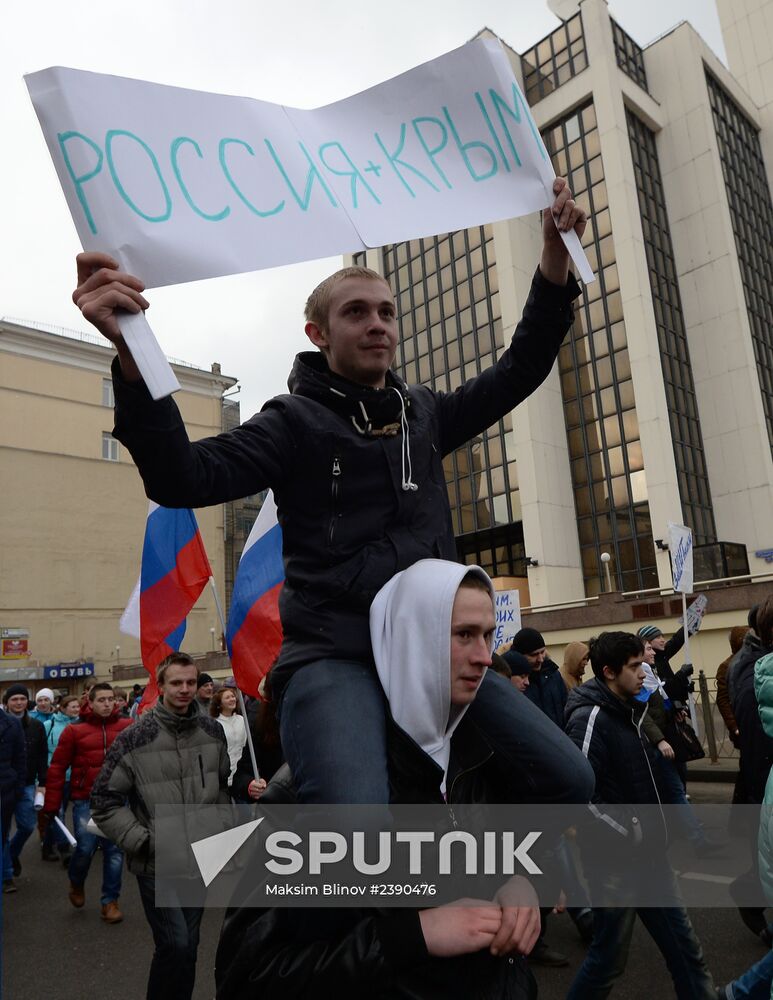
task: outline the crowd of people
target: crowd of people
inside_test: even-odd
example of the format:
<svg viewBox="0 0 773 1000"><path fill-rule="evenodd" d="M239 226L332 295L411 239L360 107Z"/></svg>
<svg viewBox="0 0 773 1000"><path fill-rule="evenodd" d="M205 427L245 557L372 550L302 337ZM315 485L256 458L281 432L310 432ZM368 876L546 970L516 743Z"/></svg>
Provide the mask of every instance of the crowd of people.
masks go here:
<svg viewBox="0 0 773 1000"><path fill-rule="evenodd" d="M685 637L680 629L669 641L652 625L568 643L559 668L539 631L523 627L509 644L490 651L491 583L482 571L439 560L424 560L393 578L391 591L375 600L371 617L377 673L386 699L390 801L553 802L538 778L530 786L499 744L476 726L471 712L487 673L537 707L553 742L569 739L593 770L589 800L598 805L677 804L679 821L650 845L651 874L664 880L664 891L677 895L664 854L669 838L685 837L698 855L721 852L723 844L709 841L690 805L675 721L685 719L690 672L671 668ZM264 684L259 699L247 699L244 719L233 678L216 682L183 652L168 658L158 670L159 701L139 716L142 687L126 693L104 682L89 684L81 696L41 690L33 703L24 684L12 684L3 692L0 734L3 809L4 893L15 892L23 846L36 830L43 860L61 861L67 869L67 895L73 908L85 906L88 870L98 849L102 855L101 916L109 924L122 922L120 899L124 862L135 877L155 945L147 996L191 996L202 910L155 906L154 804L298 801L297 782L284 757L275 709ZM375 910L350 910L320 924L311 911L281 911L244 907L227 914L218 955L219 997L251 996L238 983L260 984L264 996L306 996L313 976L317 996L346 996L348 987L397 977L410 996L467 996L458 984L497 982L494 956L508 956L513 996L535 995L529 966L566 966L570 960L545 940L550 916L566 908L541 906L519 886L507 931L481 909L466 904L464 926L450 928L431 910L405 912L385 931L379 930ZM606 996L624 970L637 915L660 949L678 997L756 997L771 989L773 951L721 990L713 985L699 942L684 907L598 906L611 873L624 880L631 856L612 843L602 872L583 850L582 832L570 831L559 848L562 888L574 904L566 909L588 951L569 993L572 999ZM720 671L719 688L727 687L728 732L735 741L746 727L759 729L742 743L736 802L762 802L773 752L773 597L749 613L748 627L729 633L735 652ZM763 831L761 864L744 877L760 879L773 900L773 832ZM770 949L772 936L762 908L739 907L744 924ZM364 933L379 943L380 958L372 970L360 951ZM418 623L430 619L447 628L449 641L437 648L437 629L423 632ZM396 962L381 934L404 936L402 957ZM307 956L309 926L326 928ZM434 984L413 995L407 985L417 976ZM70 801L75 845L72 849L64 827ZM450 664L450 682L438 688L437 679ZM247 738L249 728L259 773L256 777ZM508 912L504 890L496 912ZM751 715L745 700L750 690L755 699ZM417 927L425 949L415 943Z"/></svg>
<svg viewBox="0 0 773 1000"><path fill-rule="evenodd" d="M282 531L285 578L280 597L283 644L261 693L242 718L234 688L216 685L184 652L171 655L157 669L158 702L141 714L136 693L121 707L110 684L95 684L78 706L78 718L62 723L49 765L46 733L26 723L28 692L18 690L18 718L4 713L0 727L0 784L4 843L18 807L17 830L7 852L12 874L28 827L29 788L44 788L40 825L44 857L58 851L68 865L70 903L83 907L88 866L97 848L103 851L102 918L118 923L123 860L135 877L155 946L146 996L151 1000L191 1000L202 910L171 899L157 907L154 806L295 801L307 804L447 803L481 803L590 805L591 837L609 838L608 865L597 868L578 829L578 854L567 831L550 844L578 933L589 949L570 990L571 998L604 998L624 971L635 919L639 916L661 952L679 998L714 1000L719 995L684 907L603 906L609 879L626 889L637 805L673 801L681 817L679 832L705 854L717 851L692 813L685 787L687 670L671 668L683 636L666 639L654 624L630 632L608 632L568 644L561 668L550 658L541 632L527 626L492 658L495 619L492 582L483 570L458 564L443 459L511 412L548 377L570 325L579 291L562 237L571 232L581 239L589 220L562 177L554 179L552 204L543 212L541 254L524 310L509 345L489 367L450 394L405 384L393 370L399 325L394 296L383 276L364 267L344 268L321 283L307 300L304 331L316 350L297 355L288 389L239 427L210 439L191 442L174 399L152 400L119 327L117 312L141 313L148 307L143 282L102 252L80 254L74 301L83 314L114 346L115 437L129 449L149 497L167 507L202 507L273 489ZM546 918L563 907L562 893L543 910L529 881L516 876L491 898L423 908L315 910L245 905L227 912L214 969L218 999L380 996L406 1000L534 997L537 989L530 964L561 965L568 960L546 942ZM749 693L767 692L773 599L759 610L727 677L746 795L760 795L759 735L751 732ZM674 893L663 832L647 838L643 856L665 893ZM57 839L69 776L76 845L70 856ZM723 987L725 996L741 996L750 980ZM607 824L609 810L630 810L616 828ZM773 848L751 876L764 877ZM756 934L759 913L741 913ZM52 694L36 711L55 714ZM259 769L251 766L250 735Z"/></svg>

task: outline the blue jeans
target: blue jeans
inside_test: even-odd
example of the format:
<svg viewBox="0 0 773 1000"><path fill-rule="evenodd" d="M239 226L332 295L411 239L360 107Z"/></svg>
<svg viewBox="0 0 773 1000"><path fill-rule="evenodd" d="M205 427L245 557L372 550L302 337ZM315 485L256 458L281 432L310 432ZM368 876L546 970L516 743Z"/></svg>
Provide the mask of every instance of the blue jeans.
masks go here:
<svg viewBox="0 0 773 1000"><path fill-rule="evenodd" d="M51 822L47 826L42 845L44 850L56 847L61 852L70 853L70 847L69 842L58 824ZM58 817L64 824L66 820L66 812L70 799L70 784L67 780L63 786L62 796L60 808L57 814Z"/></svg>
<svg viewBox="0 0 773 1000"><path fill-rule="evenodd" d="M615 981L625 972L635 921L638 916L665 959L678 1000L714 1000L715 994L712 978L705 964L702 949L685 909L680 907L660 908L593 908L593 939L585 959L574 980L567 996L567 1000L601 1000L610 994Z"/></svg>
<svg viewBox="0 0 773 1000"><path fill-rule="evenodd" d="M344 803L375 804L389 802L386 744L386 701L374 666L354 661L320 660L300 668L289 681L279 708L281 743L295 780L299 800L308 803ZM523 802L562 803L588 803L594 788L594 773L584 756L556 725L506 680L489 669L467 716L483 733L499 757L511 780L513 800Z"/></svg>
<svg viewBox="0 0 773 1000"><path fill-rule="evenodd" d="M725 987L724 995L727 1000L768 1000L771 995L771 985L773 981L773 949L737 979Z"/></svg>
<svg viewBox="0 0 773 1000"><path fill-rule="evenodd" d="M144 911L153 935L155 949L151 963L146 996L147 1000L190 1000L194 989L199 931L204 908L160 907L155 906L155 877L151 875L138 875L137 880Z"/></svg>
<svg viewBox="0 0 773 1000"><path fill-rule="evenodd" d="M703 826L696 816L686 797L684 785L674 762L667 759L661 755L658 760L656 779L663 803L670 805L679 805L679 809L673 811L678 817L683 836L695 846L706 843L706 834Z"/></svg>
<svg viewBox="0 0 773 1000"><path fill-rule="evenodd" d="M101 905L117 900L120 896L123 864L123 852L114 844L105 838L99 837L85 830L90 816L89 800L73 800L73 816L74 832L77 842L69 864L68 872L71 883L79 887L84 885L94 855L98 847L103 851L103 871L101 893Z"/></svg>
<svg viewBox="0 0 773 1000"><path fill-rule="evenodd" d="M36 827L36 815L34 807L35 784L25 786L22 797L16 802L14 813L16 828L14 835L5 842L3 853L3 880L13 878L13 862L19 858L24 845Z"/></svg>

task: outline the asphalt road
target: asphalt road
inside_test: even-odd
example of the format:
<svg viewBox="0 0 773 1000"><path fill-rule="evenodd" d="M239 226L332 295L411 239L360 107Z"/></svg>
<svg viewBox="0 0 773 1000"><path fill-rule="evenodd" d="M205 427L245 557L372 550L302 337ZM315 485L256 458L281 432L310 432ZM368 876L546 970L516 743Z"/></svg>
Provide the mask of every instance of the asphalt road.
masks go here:
<svg viewBox="0 0 773 1000"><path fill-rule="evenodd" d="M98 854L86 885L87 901L82 911L73 910L67 898L68 879L60 864L42 863L34 834L23 853L23 869L17 894L3 896L3 1000L143 1000L153 942L143 914L134 876L125 873L121 907L126 917L120 925L107 926L100 919L98 894L101 859ZM734 910L705 909L691 911L691 917L718 986L735 977L765 954L762 945L745 929ZM627 973L612 993L619 1000L644 1000L673 996L670 980L659 953L641 926L637 926ZM567 915L551 917L547 935L550 945L568 954L571 965L565 969L535 969L542 998L563 998L585 951ZM195 1000L214 1000L213 968L222 911L208 910L203 920ZM694 801L729 801L730 785L693 783L690 788Z"/></svg>

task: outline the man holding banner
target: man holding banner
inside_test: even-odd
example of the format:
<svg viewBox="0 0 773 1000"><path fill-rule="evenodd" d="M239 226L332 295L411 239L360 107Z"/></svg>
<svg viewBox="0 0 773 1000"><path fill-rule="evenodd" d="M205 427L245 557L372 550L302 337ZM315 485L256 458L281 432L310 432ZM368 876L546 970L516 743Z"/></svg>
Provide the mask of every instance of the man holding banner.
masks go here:
<svg viewBox="0 0 773 1000"><path fill-rule="evenodd" d="M404 384L391 369L399 336L393 293L383 277L365 268L346 268L322 282L307 301L305 333L320 351L299 354L289 379L290 394L269 400L260 412L237 429L191 444L173 399L152 400L121 334L116 313L122 310L137 314L148 307L141 280L118 270L116 262L102 253L84 253L78 257L79 285L72 297L82 312L118 349L113 366L116 406L114 435L128 447L142 475L147 494L166 507L208 506L273 488L282 530L286 580L279 600L284 640L272 677L272 696L279 707L282 743L303 802L387 802L385 707L373 666L367 614L374 595L391 576L423 558L457 558L442 458L510 412L547 378L573 317L572 301L579 293L562 235L583 233L588 217L574 200L564 178L553 183L554 202L544 213L542 255L523 314L509 347L495 365L450 394ZM507 683L490 674L472 710L477 722L522 778L525 796L544 801L588 801L593 775L577 749Z"/></svg>

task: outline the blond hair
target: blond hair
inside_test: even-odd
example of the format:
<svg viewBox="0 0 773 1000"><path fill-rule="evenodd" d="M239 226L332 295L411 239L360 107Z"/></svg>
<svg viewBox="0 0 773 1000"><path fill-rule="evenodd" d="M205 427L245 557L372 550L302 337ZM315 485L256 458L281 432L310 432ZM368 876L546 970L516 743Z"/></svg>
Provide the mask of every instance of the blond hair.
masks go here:
<svg viewBox="0 0 773 1000"><path fill-rule="evenodd" d="M361 266L354 266L340 269L322 281L312 292L307 300L304 311L305 320L322 329L327 329L331 296L336 285L345 279L355 277L381 281L389 287L388 283L382 275L371 269Z"/></svg>
<svg viewBox="0 0 773 1000"><path fill-rule="evenodd" d="M168 668L173 665L194 666L198 675L200 671L199 667L189 655L181 652L175 652L166 657L156 668L156 681L158 686L163 685Z"/></svg>

